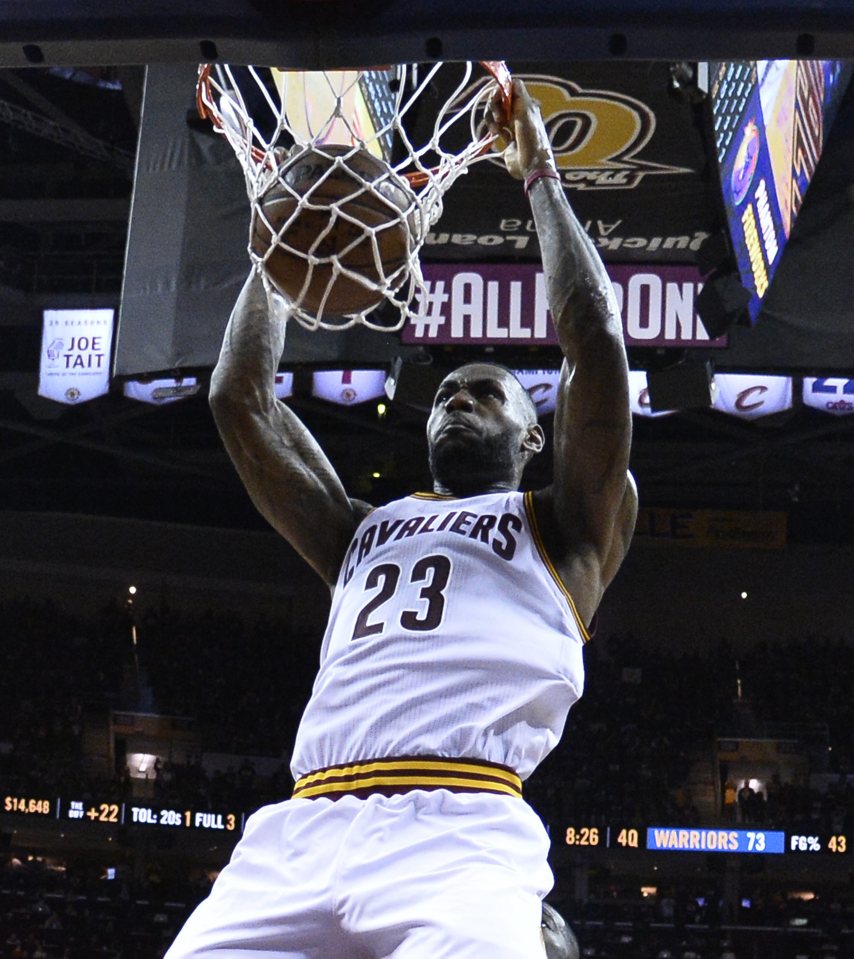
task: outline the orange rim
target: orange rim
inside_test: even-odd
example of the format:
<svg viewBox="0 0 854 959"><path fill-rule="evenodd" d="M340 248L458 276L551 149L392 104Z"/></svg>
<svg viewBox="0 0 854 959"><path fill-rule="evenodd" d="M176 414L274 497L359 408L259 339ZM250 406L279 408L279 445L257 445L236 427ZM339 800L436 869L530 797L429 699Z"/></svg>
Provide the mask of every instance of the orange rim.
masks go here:
<svg viewBox="0 0 854 959"><path fill-rule="evenodd" d="M505 114L508 122L512 111L512 76L509 69L504 61L479 61L480 65L490 74L498 85ZM430 175L436 171L431 169L428 173L420 172L402 173L412 187L422 186L429 181ZM474 155L473 160L481 156L488 151L497 138L491 135L484 138L480 147Z"/></svg>
<svg viewBox="0 0 854 959"><path fill-rule="evenodd" d="M224 124L221 115L214 101L210 84L210 74L213 64L200 64L196 92L196 104L198 112L201 118L209 120L217 130L223 130ZM265 159L265 152L250 144L250 153L255 163L263 163Z"/></svg>
<svg viewBox="0 0 854 959"><path fill-rule="evenodd" d="M217 130L224 129L224 121L215 103L211 88L210 74L213 64L207 63L199 66L196 94L196 105L200 117L209 120ZM504 61L479 61L482 67L492 76L499 88L502 105L508 121L512 110L512 74ZM432 170L426 173L418 171L402 174L412 187L422 186L429 181ZM479 157L489 150L496 138L493 134L484 138L473 158ZM250 145L251 157L258 163L264 162L265 153L258 148Z"/></svg>

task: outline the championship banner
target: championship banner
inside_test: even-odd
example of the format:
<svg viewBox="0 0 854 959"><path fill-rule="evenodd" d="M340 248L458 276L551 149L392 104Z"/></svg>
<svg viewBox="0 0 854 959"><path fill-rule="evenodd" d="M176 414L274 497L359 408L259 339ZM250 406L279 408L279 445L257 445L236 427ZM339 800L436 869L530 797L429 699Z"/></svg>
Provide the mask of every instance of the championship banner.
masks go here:
<svg viewBox="0 0 854 959"><path fill-rule="evenodd" d="M802 398L804 405L836 415L843 415L854 413L854 379L835 377L807 378L803 379Z"/></svg>
<svg viewBox="0 0 854 959"><path fill-rule="evenodd" d="M145 381L126 381L123 388L123 394L129 398L155 405L164 405L196 394L199 390L199 385L196 377L186 377L182 378L162 378Z"/></svg>
<svg viewBox="0 0 854 959"><path fill-rule="evenodd" d="M560 376L560 370L513 370L514 374L530 395L536 407L538 416L542 416L554 411L556 403L556 397Z"/></svg>
<svg viewBox="0 0 854 959"><path fill-rule="evenodd" d="M745 419L753 419L785 411L792 407L793 399L792 377L754 375L750 374L716 374L714 378L715 390L713 405L714 409Z"/></svg>
<svg viewBox="0 0 854 959"><path fill-rule="evenodd" d="M114 318L114 309L67 309L63 310L44 310L39 379L38 395L63 404L72 405L91 400L107 393L109 389L109 370Z"/></svg>
<svg viewBox="0 0 854 959"><path fill-rule="evenodd" d="M313 372L312 393L315 397L334 403L349 406L375 399L385 395L386 372L382 370L339 370Z"/></svg>
<svg viewBox="0 0 854 959"><path fill-rule="evenodd" d="M280 372L275 375L274 389L274 393L277 399L284 400L291 396L293 392L293 380L294 376L292 372Z"/></svg>
<svg viewBox="0 0 854 959"><path fill-rule="evenodd" d="M530 263L422 264L425 292L419 295L418 311L400 331L403 344L517 345L558 345L548 311L545 279L540 265ZM711 339L696 311L695 302L703 281L695 266L621 265L609 264L607 268L622 316L625 341L628 346L726 348L727 336Z"/></svg>

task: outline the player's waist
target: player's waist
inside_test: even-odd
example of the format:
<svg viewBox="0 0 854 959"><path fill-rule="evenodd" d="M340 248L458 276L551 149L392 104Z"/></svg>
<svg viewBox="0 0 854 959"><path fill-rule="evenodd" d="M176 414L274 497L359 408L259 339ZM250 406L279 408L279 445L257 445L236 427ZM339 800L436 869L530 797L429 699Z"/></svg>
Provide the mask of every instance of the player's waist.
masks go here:
<svg viewBox="0 0 854 959"><path fill-rule="evenodd" d="M344 795L352 795L361 798L374 794L390 796L416 790L446 789L455 792L487 792L519 798L522 794L521 778L511 769L502 765L480 760L439 757L394 757L331 766L314 771L299 778L294 787L293 798L325 798L336 799Z"/></svg>

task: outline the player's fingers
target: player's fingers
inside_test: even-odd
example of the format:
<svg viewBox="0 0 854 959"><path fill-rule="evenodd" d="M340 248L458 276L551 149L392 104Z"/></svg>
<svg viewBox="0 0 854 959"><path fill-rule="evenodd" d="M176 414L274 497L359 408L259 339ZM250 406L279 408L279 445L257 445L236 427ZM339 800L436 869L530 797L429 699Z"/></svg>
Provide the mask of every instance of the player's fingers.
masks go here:
<svg viewBox="0 0 854 959"><path fill-rule="evenodd" d="M526 91L526 88L524 83L519 77L512 77L510 86L511 90L511 96L514 100L518 95L524 95Z"/></svg>
<svg viewBox="0 0 854 959"><path fill-rule="evenodd" d="M489 101L487 110L487 114L493 124L500 128L506 126L509 118L508 117L504 101L499 91L492 96Z"/></svg>
<svg viewBox="0 0 854 959"><path fill-rule="evenodd" d="M541 110L539 101L532 97L523 81L515 77L513 81L512 111L513 119L518 122L541 119Z"/></svg>
<svg viewBox="0 0 854 959"><path fill-rule="evenodd" d="M523 174L519 156L518 148L515 142L508 145L503 154L503 158L507 169L510 174L517 179L521 179Z"/></svg>
<svg viewBox="0 0 854 959"><path fill-rule="evenodd" d="M485 117L488 130L492 136L498 138L507 143L509 143L515 140L515 132L512 127L508 123L508 119L503 110L498 108L494 109L490 108Z"/></svg>
<svg viewBox="0 0 854 959"><path fill-rule="evenodd" d="M513 114L517 117L526 113L534 102L523 81L517 78L513 78L512 87L511 105Z"/></svg>

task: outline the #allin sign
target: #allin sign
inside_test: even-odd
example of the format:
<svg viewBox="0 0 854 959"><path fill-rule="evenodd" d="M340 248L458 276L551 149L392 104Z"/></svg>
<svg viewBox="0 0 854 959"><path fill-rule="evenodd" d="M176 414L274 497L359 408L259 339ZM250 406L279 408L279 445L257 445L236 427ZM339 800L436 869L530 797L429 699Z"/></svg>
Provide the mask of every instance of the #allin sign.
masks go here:
<svg viewBox="0 0 854 959"><path fill-rule="evenodd" d="M400 332L404 344L513 345L556 345L557 339L549 316L545 278L541 269L533 263L431 264L423 264L424 287L417 295L417 311ZM625 341L628 346L721 348L727 346L727 335L712 339L706 330L696 310L696 299L702 288L702 279L695 266L646 266L609 264L607 268L623 323Z"/></svg>
<svg viewBox="0 0 854 959"><path fill-rule="evenodd" d="M107 393L109 389L109 371L114 318L114 309L99 309L44 310L38 395L68 405L74 405L91 400Z"/></svg>

